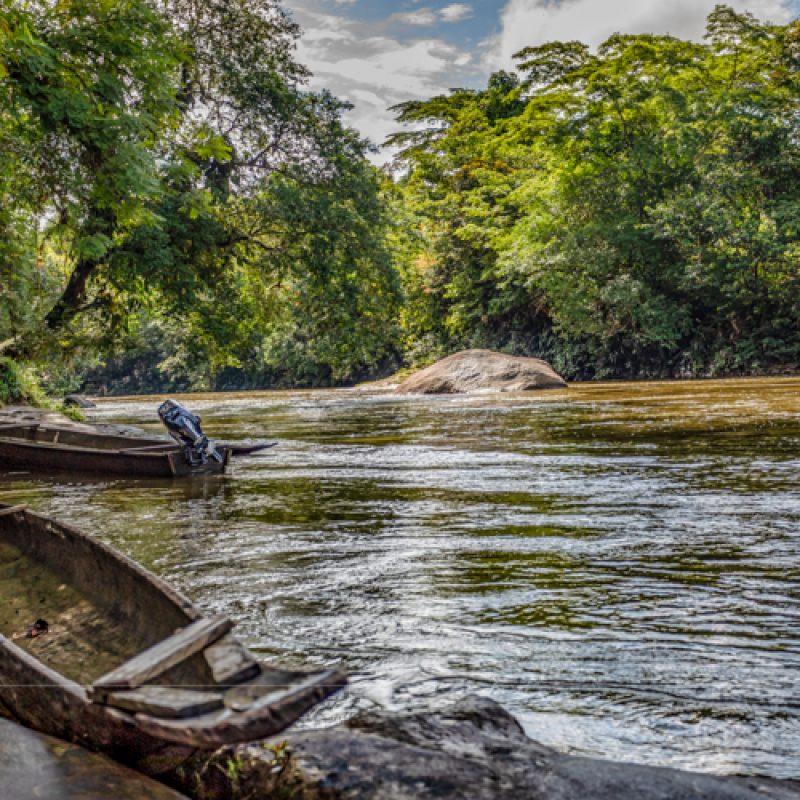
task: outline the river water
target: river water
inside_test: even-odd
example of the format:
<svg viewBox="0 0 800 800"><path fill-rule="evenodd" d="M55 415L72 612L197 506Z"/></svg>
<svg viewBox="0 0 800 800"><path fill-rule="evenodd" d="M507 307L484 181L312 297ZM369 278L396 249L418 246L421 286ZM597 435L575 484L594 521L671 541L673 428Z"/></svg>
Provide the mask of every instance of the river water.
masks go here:
<svg viewBox="0 0 800 800"><path fill-rule="evenodd" d="M171 581L200 604L236 619L238 635L267 660L308 666L342 662L352 677L349 691L314 712L307 724L328 724L375 705L399 710L438 708L473 692L493 697L515 713L531 736L562 751L721 773L800 778L800 378L675 383L588 384L539 394L411 398L365 390L196 395L182 400L202 415L205 430L223 440L274 438L280 445L264 454L237 459L227 477L174 482L0 474L0 500L27 503L96 534ZM92 418L157 429L157 397L104 400Z"/></svg>

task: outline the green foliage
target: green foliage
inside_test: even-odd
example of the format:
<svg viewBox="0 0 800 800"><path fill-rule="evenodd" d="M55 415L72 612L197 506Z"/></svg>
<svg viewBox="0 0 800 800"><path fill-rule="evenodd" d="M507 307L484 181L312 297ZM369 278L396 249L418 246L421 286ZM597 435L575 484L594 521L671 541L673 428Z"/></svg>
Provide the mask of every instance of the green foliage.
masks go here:
<svg viewBox="0 0 800 800"><path fill-rule="evenodd" d="M0 14L0 201L0 347L21 357L46 361L87 350L114 354L125 341L137 360L136 329L144 318L165 344L182 344L162 359L167 373L196 387L212 385L217 374L231 368L255 375L272 366L291 374L319 372L338 380L384 359L393 350L397 282L387 254L386 227L378 178L365 159L366 144L341 124L342 104L328 94L305 91L306 70L292 58L298 30L274 0L219 2L214 0L19 2L11 0ZM275 364L287 358L299 366Z"/></svg>
<svg viewBox="0 0 800 800"><path fill-rule="evenodd" d="M687 375L759 369L800 360L798 212L800 208L798 84L800 25L772 26L720 5L709 17L706 44L687 43L664 35L613 36L594 53L578 42L548 44L519 52L520 80L495 75L485 91L453 94L399 107L399 120L428 127L393 138L409 171L401 186L412 231L404 246L404 283L411 302L402 321L409 348L436 352L476 343L548 357L569 376Z"/></svg>
<svg viewBox="0 0 800 800"><path fill-rule="evenodd" d="M34 373L28 368L22 367L10 359L0 357L0 405L32 405L41 406L46 404L45 396Z"/></svg>

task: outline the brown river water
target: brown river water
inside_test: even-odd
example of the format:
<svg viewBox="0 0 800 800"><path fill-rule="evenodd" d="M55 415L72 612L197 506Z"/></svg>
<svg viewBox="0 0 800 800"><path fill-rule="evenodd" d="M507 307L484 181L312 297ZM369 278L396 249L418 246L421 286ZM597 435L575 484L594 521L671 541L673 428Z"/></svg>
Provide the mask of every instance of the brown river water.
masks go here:
<svg viewBox="0 0 800 800"><path fill-rule="evenodd" d="M473 692L489 696L510 708L533 738L568 752L722 773L800 778L800 378L670 383L582 384L564 391L519 395L402 398L370 389L197 395L182 400L202 415L205 431L223 440L274 439L280 443L272 451L235 460L229 475L173 482L0 473L0 501L25 502L94 533L168 579L200 604L236 619L239 637L269 660L310 666L342 661L352 678L349 691L315 711L305 724L329 724L367 708L435 709ZM157 397L104 400L91 419L158 429Z"/></svg>

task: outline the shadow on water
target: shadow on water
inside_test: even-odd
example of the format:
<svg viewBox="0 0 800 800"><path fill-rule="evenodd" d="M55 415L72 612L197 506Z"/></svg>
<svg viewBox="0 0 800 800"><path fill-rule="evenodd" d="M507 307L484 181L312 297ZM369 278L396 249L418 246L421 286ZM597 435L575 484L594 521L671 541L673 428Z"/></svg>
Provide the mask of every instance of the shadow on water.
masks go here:
<svg viewBox="0 0 800 800"><path fill-rule="evenodd" d="M434 708L474 690L490 695L514 711L534 738L573 752L720 772L800 778L800 379L579 385L565 391L525 395L416 398L353 390L194 396L185 401L201 413L207 432L222 439L279 439L279 448L235 461L229 476L178 482L0 474L0 500L26 502L95 533L169 579L201 604L237 619L239 635L266 656L304 665L343 661L354 677L350 692L312 714L309 724L330 723L376 704L394 708ZM155 397L103 401L96 418L158 429Z"/></svg>

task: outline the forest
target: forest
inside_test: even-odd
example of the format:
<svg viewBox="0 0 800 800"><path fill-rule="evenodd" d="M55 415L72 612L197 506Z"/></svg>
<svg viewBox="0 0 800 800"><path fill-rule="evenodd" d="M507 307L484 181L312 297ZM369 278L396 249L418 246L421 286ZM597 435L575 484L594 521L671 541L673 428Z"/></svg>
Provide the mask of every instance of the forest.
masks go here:
<svg viewBox="0 0 800 800"><path fill-rule="evenodd" d="M800 369L800 23L775 26L720 5L710 14L702 43L655 35L614 35L594 51L578 41L554 42L519 51L513 71L494 73L484 86L397 105L392 164L380 170L369 161L372 146L342 122L346 102L308 88L309 72L294 56L300 30L275 0L4 0L0 22L0 402L83 389L103 393L346 385L425 364L462 348L479 347L544 358L572 380L762 374Z"/></svg>

